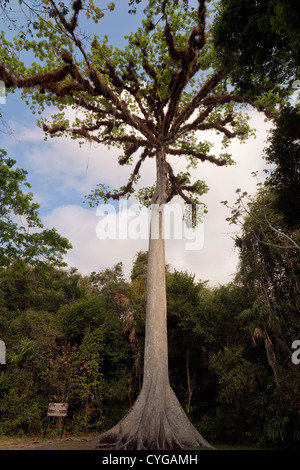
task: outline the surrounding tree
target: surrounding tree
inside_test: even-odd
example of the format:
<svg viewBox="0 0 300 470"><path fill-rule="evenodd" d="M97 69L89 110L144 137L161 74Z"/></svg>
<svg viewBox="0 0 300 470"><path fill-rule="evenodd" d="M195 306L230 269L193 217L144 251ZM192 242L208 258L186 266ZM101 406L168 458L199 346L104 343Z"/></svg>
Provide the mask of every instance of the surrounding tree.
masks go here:
<svg viewBox="0 0 300 470"><path fill-rule="evenodd" d="M300 279L299 264L300 242L298 229L288 230L282 214L276 212L277 198L270 190L263 190L249 204L246 217L241 232L236 239L236 245L239 249L240 257L240 265L236 280L251 290L257 291L256 298L251 307L244 312L244 318L252 335L254 346L260 343L264 346L267 361L274 378L276 386L278 420L286 424L278 428L277 438L287 445L294 446L298 439L299 418L298 414L299 404L298 394L294 386L299 380L299 370L291 359L293 341L299 337L299 283Z"/></svg>
<svg viewBox="0 0 300 470"><path fill-rule="evenodd" d="M30 185L26 180L26 171L15 167L16 160L9 158L4 150L0 150L0 201L1 205L0 210L0 266L7 266L13 261L20 259L33 264L44 261L51 262L55 264L63 264L62 257L71 246L69 242L58 234L55 229L44 229L38 215L39 205L33 201L33 194L29 191Z"/></svg>
<svg viewBox="0 0 300 470"><path fill-rule="evenodd" d="M92 41L81 35L77 27L83 4L80 0L73 3L71 16L67 18L65 10L55 1L49 0L53 20L45 22L41 19L33 23L37 38L32 40L20 37L11 44L2 36L1 50L3 61L0 65L0 77L9 89L22 88L24 96L31 96L33 106L43 111L45 105L56 105L59 111L50 122L44 120L40 123L46 134L52 136L69 135L76 139L116 146L125 150L119 158L120 165L135 164L127 185L113 191L100 184L90 196L90 204L131 195L140 175L141 167L146 158L152 158L156 164L156 179L154 187L141 193L141 198L152 203L151 228L148 257L146 322L143 379L142 390L130 412L114 427L97 439L98 445L126 448L181 448L187 446L211 447L192 425L180 405L169 383L168 365L166 292L164 242L162 231L164 205L178 196L191 205L194 223L199 197L208 190L203 180L191 183L189 173L175 174L169 159L176 155L186 159L189 167L196 167L199 162L209 162L221 166L233 163L229 154L225 152L217 156L210 154L211 143L196 138L199 131L212 130L222 134L224 149L232 137L244 141L251 131L241 105L251 105L271 116L275 111L276 98L269 91L266 99L264 86L258 87L256 96L237 93L227 86L228 71L219 63L210 44L206 30L206 1L200 0L197 9L190 7L187 2L150 0L144 11L145 17L140 28L128 38L128 46L122 51L109 46L108 39L95 36ZM28 68L10 52L24 49L33 51L39 61ZM82 119L76 116L71 123L63 111L70 107L82 111ZM98 20L96 7L94 19Z"/></svg>
<svg viewBox="0 0 300 470"><path fill-rule="evenodd" d="M299 78L300 57L299 10L296 0L260 0L253 2L245 0L221 0L217 2L216 15L213 26L214 44L218 52L218 58L229 72L234 85L243 92L254 94L263 87L266 93L266 100L269 91L275 83L279 83L278 93L284 95L286 90L290 89L293 82Z"/></svg>
<svg viewBox="0 0 300 470"><path fill-rule="evenodd" d="M293 107L290 104L281 110L275 121L275 126L271 131L269 139L269 145L265 150L265 157L267 162L273 166L273 170L268 178L267 183L276 195L276 211L282 214L286 225L290 229L299 227L300 223L300 216L299 212L300 202L300 143L299 139L300 135L300 106Z"/></svg>
<svg viewBox="0 0 300 470"><path fill-rule="evenodd" d="M201 318L201 295L204 288L204 282L195 283L194 276L187 274L176 271L168 272L166 280L167 294L168 330L170 371L170 380L173 387L180 391L179 396L185 405L186 412L191 416L194 394L197 389L196 383L202 382L198 378L203 370L200 366L204 362L199 358L203 355L200 346L203 342L203 334ZM177 376L178 368L181 372L180 376Z"/></svg>
<svg viewBox="0 0 300 470"><path fill-rule="evenodd" d="M300 311L299 298L300 275L299 268L300 241L299 234L299 181L300 176L299 161L299 109L286 106L281 110L276 119L268 141L269 145L265 150L266 160L273 165L265 184L259 183L257 194L253 197L238 189L239 197L229 218L231 222L240 225L241 231L236 237L236 245L239 249L240 263L236 280L257 294L251 307L245 310L244 315L252 335L254 344L263 343L269 366L272 371L276 385L278 402L276 406L277 419L274 415L272 434L292 449L298 438L299 418L298 414L299 404L298 395L293 385L299 381L299 371L291 360L291 345L299 336L299 315ZM282 425L277 424L281 419Z"/></svg>
<svg viewBox="0 0 300 470"><path fill-rule="evenodd" d="M294 107L283 99L284 105L274 119L268 146L265 150L265 158L271 165L271 173L264 185L260 183L258 193L253 197L238 189L239 196L230 218L231 222L238 224L243 228L235 240L240 254L240 266L236 280L257 294L251 308L245 310L242 316L253 336L253 343L257 348L259 343L264 346L269 367L272 371L276 388L276 400L270 408L272 416L265 425L266 433L284 447L294 448L299 438L299 401L293 384L299 383L299 372L291 360L291 344L299 335L299 174L299 104ZM218 52L218 58L226 69L230 71L231 83L241 91L251 95L264 85L267 99L270 88L277 80L278 84L277 94L282 96L294 87L299 78L300 58L299 10L294 0L276 0L249 2L245 0L220 0L213 28L214 44ZM232 26L228 28L229 20Z"/></svg>
<svg viewBox="0 0 300 470"><path fill-rule="evenodd" d="M33 267L19 260L7 268L0 268L0 335L7 345L7 363L0 373L0 433L13 435L32 434L42 434L45 426L46 411L49 402L61 400L70 402L69 423L72 434L91 433L110 425L128 409L128 380L133 360L128 340L123 333L121 317L123 310L111 295L113 288L121 294L122 290L115 281L108 282L100 292L92 284L92 276L83 277L74 270L58 269L48 265ZM55 431L54 423L50 424L49 433Z"/></svg>

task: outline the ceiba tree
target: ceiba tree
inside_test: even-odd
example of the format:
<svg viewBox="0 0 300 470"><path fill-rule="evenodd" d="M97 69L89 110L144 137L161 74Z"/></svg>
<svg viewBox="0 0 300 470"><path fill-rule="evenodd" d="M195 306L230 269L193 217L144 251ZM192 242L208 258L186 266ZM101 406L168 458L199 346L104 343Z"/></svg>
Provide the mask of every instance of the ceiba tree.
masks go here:
<svg viewBox="0 0 300 470"><path fill-rule="evenodd" d="M0 65L0 77L9 89L21 88L26 98L30 96L34 107L44 109L45 105L55 105L59 110L50 121L44 120L39 123L48 136L68 135L76 139L115 146L121 149L119 160L120 165L133 165L133 170L126 185L113 191L101 184L91 194L91 202L132 196L146 158L154 159L156 166L156 181L153 187L142 192L143 201L152 203L151 228L155 227L155 237L150 234L148 258L146 324L143 379L143 387L136 401L125 417L111 429L95 439L98 446L132 449L179 449L188 446L211 447L190 422L178 401L169 383L168 362L164 240L162 227L164 206L176 196L192 207L194 216L200 196L208 190L203 181L191 182L189 172L176 174L172 165L173 156L187 159L188 167L195 168L199 162L208 162L220 166L233 163L228 153L210 154L211 145L200 137L202 131L212 130L222 135L224 148L233 137L244 141L251 132L243 106L249 105L264 111L269 117L272 113L263 85L255 100L247 95L237 94L232 87L210 44L206 26L206 1L199 0L197 8L192 8L187 1L169 0L149 0L144 11L144 19L138 30L127 38L128 44L123 51L109 46L107 38L96 35L92 38L82 35L78 26L83 4L81 0L74 1L70 17L59 2L49 0L53 19L45 21L42 17L33 24L37 38L30 40L20 36L11 44L2 37L1 49L3 61ZM28 68L16 57L16 50L32 50L39 60ZM72 120L63 112L70 108L82 111Z"/></svg>

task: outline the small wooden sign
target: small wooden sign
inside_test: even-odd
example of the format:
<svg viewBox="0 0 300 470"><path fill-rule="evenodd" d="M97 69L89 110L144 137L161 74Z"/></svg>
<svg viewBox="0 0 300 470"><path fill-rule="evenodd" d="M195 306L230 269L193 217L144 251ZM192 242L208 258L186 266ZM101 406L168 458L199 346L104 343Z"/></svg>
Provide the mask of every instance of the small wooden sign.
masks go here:
<svg viewBox="0 0 300 470"><path fill-rule="evenodd" d="M5 341L0 340L0 364L6 364L6 346L4 342Z"/></svg>
<svg viewBox="0 0 300 470"><path fill-rule="evenodd" d="M47 416L58 417L66 417L67 415L68 407L68 403L49 403L48 408Z"/></svg>
<svg viewBox="0 0 300 470"><path fill-rule="evenodd" d="M49 403L48 406L47 417L45 429L44 434L44 439L46 436L48 421L49 417L60 417L64 418L63 420L63 424L60 438L62 439L63 432L67 415L68 407L68 403Z"/></svg>

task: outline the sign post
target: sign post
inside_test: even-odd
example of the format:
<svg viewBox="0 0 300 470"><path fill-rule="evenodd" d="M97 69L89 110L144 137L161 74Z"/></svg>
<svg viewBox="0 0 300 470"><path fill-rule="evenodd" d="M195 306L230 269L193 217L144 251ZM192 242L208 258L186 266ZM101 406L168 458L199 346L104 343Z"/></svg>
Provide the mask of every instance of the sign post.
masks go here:
<svg viewBox="0 0 300 470"><path fill-rule="evenodd" d="M47 419L44 433L44 437L45 439L48 423L49 416L50 417L62 417L63 419L63 424L60 439L62 439L63 432L67 415L68 407L68 403L49 403L48 408L47 415Z"/></svg>
<svg viewBox="0 0 300 470"><path fill-rule="evenodd" d="M0 340L0 364L6 364L6 346L4 342L5 341Z"/></svg>

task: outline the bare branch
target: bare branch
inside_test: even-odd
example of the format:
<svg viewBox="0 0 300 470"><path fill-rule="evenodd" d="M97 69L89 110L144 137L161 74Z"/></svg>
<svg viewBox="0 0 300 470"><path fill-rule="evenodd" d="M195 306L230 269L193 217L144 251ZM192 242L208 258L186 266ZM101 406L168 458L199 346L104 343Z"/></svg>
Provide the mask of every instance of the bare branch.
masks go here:
<svg viewBox="0 0 300 470"><path fill-rule="evenodd" d="M211 78L207 80L203 86L197 94L185 107L175 119L172 128L170 129L170 133L176 133L182 123L187 121L191 116L196 109L201 105L208 106L218 104L215 102L207 102L203 99L219 84L221 80L223 75L221 71L217 71Z"/></svg>
<svg viewBox="0 0 300 470"><path fill-rule="evenodd" d="M196 213L196 203L188 196L184 193L184 190L188 188L188 187L181 186L179 178L175 176L172 168L170 164L167 161L167 170L170 182L171 182L172 190L169 195L167 202L169 202L174 196L178 195L188 204L192 206L192 216L194 220ZM192 189L188 189L189 192ZM196 190L194 188L192 191Z"/></svg>
<svg viewBox="0 0 300 470"><path fill-rule="evenodd" d="M207 97L200 103L203 105L209 105L220 106L220 105L232 102L244 104L250 104L254 108L261 112L263 111L268 118L272 118L277 112L273 109L267 108L260 105L256 105L253 100L247 95L237 95L236 93L232 92L227 94L221 94Z"/></svg>
<svg viewBox="0 0 300 470"><path fill-rule="evenodd" d="M207 108L201 112L197 118L191 124L187 124L183 126L175 132L175 129L171 129L173 130L168 133L168 135L165 141L169 144L173 143L176 140L182 135L188 132L194 128L194 126L196 127L204 121L209 115L214 108L214 106L210 105L212 106L207 106Z"/></svg>
<svg viewBox="0 0 300 470"><path fill-rule="evenodd" d="M104 195L105 200L106 199L110 199L119 200L119 199L132 191L132 187L135 179L138 175L142 164L148 155L148 149L145 149L142 154L136 165L132 174L125 188L117 193L111 193L109 192Z"/></svg>
<svg viewBox="0 0 300 470"><path fill-rule="evenodd" d="M50 84L51 89L56 83L61 81L69 74L70 70L70 65L67 65L61 68L57 69L52 72L45 72L39 73L33 76L22 78L15 78L5 67L5 65L2 61L0 64L0 77L5 83L8 88L14 87L25 88L32 88L36 86L41 85L45 86Z"/></svg>
<svg viewBox="0 0 300 470"><path fill-rule="evenodd" d="M219 159L211 155L207 155L207 154L191 150L185 149L176 149L168 147L166 149L166 153L171 155L186 156L191 156L202 161L203 162L208 161L217 165L218 166L223 166L227 164L227 160L225 159Z"/></svg>

